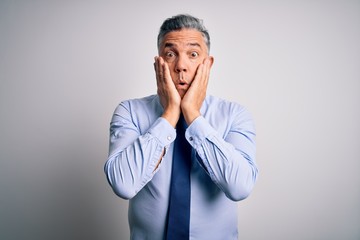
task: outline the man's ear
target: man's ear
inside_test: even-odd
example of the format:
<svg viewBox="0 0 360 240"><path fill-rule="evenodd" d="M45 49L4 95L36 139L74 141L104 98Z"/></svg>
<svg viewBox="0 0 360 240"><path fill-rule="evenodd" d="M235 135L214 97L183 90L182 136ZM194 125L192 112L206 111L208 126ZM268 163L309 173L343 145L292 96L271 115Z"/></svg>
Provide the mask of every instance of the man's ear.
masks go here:
<svg viewBox="0 0 360 240"><path fill-rule="evenodd" d="M210 61L210 68L211 68L214 62L214 57L213 56L209 56L208 58Z"/></svg>

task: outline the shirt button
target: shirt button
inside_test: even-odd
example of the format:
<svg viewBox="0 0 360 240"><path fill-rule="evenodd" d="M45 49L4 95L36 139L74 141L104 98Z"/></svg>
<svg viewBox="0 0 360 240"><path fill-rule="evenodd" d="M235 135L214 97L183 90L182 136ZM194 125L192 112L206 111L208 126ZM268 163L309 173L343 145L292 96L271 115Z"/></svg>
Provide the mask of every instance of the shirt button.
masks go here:
<svg viewBox="0 0 360 240"><path fill-rule="evenodd" d="M189 140L192 141L193 141L193 137L189 137Z"/></svg>
<svg viewBox="0 0 360 240"><path fill-rule="evenodd" d="M168 140L170 141L171 140L171 136L168 136L167 139Z"/></svg>

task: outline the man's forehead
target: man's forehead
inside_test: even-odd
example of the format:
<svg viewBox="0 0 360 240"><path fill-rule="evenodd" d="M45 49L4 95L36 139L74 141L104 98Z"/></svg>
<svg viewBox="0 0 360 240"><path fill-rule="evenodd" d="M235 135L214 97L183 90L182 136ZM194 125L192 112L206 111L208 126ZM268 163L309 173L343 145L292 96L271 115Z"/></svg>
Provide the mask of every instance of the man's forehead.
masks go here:
<svg viewBox="0 0 360 240"><path fill-rule="evenodd" d="M163 47L173 47L181 45L183 45L191 47L198 47L203 48L201 47L205 45L205 40L202 33L194 29L183 29L176 31L172 31L168 33L164 36L163 43L162 42Z"/></svg>

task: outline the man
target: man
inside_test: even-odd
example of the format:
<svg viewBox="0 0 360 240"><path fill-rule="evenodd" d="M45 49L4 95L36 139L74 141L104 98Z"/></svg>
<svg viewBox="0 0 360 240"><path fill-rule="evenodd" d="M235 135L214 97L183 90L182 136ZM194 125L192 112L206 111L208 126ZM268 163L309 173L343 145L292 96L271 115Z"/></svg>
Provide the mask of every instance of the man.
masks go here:
<svg viewBox="0 0 360 240"><path fill-rule="evenodd" d="M209 53L210 47L210 37L201 20L189 15L178 15L168 19L162 24L158 37L158 54L154 62L157 84L157 95L122 102L115 110L110 127L110 143L109 156L104 168L109 182L116 194L125 199L129 199L129 220L131 239L170 239L229 240L238 238L237 225L237 202L247 197L255 184L257 173L255 161L255 132L253 122L248 112L242 106L206 94L209 75L214 59ZM190 153L179 162L189 161L188 170L190 175L182 182L183 186L177 187L174 179L183 176L175 160L186 151ZM179 189L181 194L186 195L187 200L172 196L175 188ZM185 136L184 142L175 146L175 140ZM175 214L171 211L182 209L181 205L188 205L188 210L181 210ZM179 124L185 125L185 133L175 131L181 128ZM180 237L174 236L178 230L185 232ZM186 215L187 220L182 220L179 215ZM187 144L190 150L180 149ZM170 210L173 204L176 210Z"/></svg>

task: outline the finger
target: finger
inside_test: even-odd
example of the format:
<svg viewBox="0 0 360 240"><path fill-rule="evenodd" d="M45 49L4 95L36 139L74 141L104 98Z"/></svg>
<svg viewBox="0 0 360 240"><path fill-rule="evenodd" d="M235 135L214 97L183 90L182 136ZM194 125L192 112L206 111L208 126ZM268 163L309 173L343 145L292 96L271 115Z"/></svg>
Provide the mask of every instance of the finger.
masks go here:
<svg viewBox="0 0 360 240"><path fill-rule="evenodd" d="M170 83L172 83L172 79L170 73L169 67L167 63L163 61L162 65L163 79L164 77L163 81L169 84Z"/></svg>
<svg viewBox="0 0 360 240"><path fill-rule="evenodd" d="M208 85L209 75L210 70L211 62L207 57L206 59L204 59L203 63L198 66L198 68L196 76L194 80L194 84L197 89L202 93L205 93Z"/></svg>
<svg viewBox="0 0 360 240"><path fill-rule="evenodd" d="M157 84L159 80L159 69L158 65L159 65L158 61L159 61L157 56L155 56L154 59L154 67L156 76Z"/></svg>
<svg viewBox="0 0 360 240"><path fill-rule="evenodd" d="M201 81L203 74L204 68L204 64L202 63L198 66L194 80L194 82L199 83L197 82Z"/></svg>
<svg viewBox="0 0 360 240"><path fill-rule="evenodd" d="M153 62L155 72L157 69L157 56L155 56L154 59L154 64Z"/></svg>
<svg viewBox="0 0 360 240"><path fill-rule="evenodd" d="M156 60L157 76L157 81L158 85L161 84L163 84L164 80L163 61L164 62L162 58L160 57L158 57L156 58L157 62Z"/></svg>
<svg viewBox="0 0 360 240"><path fill-rule="evenodd" d="M207 83L206 85L206 71L205 67L206 67L204 63L203 63L199 65L196 76L194 80L195 85L199 88L203 88L206 87Z"/></svg>
<svg viewBox="0 0 360 240"><path fill-rule="evenodd" d="M210 59L209 58L205 58L202 65L201 78L201 79L200 83L205 87L207 87L208 82L210 73L211 63Z"/></svg>
<svg viewBox="0 0 360 240"><path fill-rule="evenodd" d="M208 57L205 61L204 68L204 76L206 83L207 83L209 79L211 66L211 62L209 58Z"/></svg>

